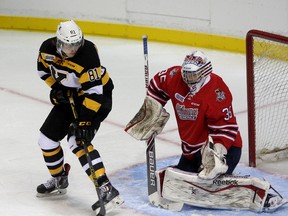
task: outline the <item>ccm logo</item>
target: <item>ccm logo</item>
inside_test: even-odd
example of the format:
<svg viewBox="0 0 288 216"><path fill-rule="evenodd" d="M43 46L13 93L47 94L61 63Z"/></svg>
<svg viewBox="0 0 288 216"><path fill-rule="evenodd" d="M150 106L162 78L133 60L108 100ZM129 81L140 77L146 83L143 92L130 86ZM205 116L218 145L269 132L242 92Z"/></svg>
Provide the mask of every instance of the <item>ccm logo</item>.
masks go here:
<svg viewBox="0 0 288 216"><path fill-rule="evenodd" d="M91 122L79 122L79 126L91 126Z"/></svg>

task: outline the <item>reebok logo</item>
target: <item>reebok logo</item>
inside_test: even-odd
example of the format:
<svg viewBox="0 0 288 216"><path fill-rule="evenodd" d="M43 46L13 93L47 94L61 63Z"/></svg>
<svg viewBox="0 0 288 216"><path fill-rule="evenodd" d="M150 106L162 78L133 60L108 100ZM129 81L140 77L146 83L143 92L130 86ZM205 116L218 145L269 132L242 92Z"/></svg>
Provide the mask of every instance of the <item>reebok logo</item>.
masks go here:
<svg viewBox="0 0 288 216"><path fill-rule="evenodd" d="M216 185L220 186L221 185L238 185L238 181L236 180L229 179L225 180L215 179L214 181L213 179L213 184Z"/></svg>

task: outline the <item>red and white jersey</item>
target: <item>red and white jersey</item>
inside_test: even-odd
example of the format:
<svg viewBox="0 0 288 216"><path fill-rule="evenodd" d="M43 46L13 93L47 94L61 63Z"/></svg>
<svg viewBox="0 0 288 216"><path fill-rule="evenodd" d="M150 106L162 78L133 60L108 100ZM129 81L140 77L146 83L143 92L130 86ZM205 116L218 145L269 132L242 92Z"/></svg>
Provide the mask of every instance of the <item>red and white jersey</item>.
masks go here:
<svg viewBox="0 0 288 216"><path fill-rule="evenodd" d="M164 106L170 98L173 105L178 126L179 133L182 143L182 150L184 155L189 158L191 156L196 152L207 142L208 136L212 137L214 143L221 143L228 149L232 146L242 147L242 141L235 116L234 115L232 105L232 96L229 89L222 79L222 78L215 74L211 73L206 79L203 85L197 93L193 95L188 86L183 80L181 74L181 66L175 66L158 73L151 79L147 94L155 99Z"/></svg>

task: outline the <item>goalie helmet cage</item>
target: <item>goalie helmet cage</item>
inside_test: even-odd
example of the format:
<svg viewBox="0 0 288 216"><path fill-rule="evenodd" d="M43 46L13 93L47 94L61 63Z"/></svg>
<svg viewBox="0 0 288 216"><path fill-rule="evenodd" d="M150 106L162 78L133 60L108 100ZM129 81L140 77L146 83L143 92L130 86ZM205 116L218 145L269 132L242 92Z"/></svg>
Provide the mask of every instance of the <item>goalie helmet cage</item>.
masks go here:
<svg viewBox="0 0 288 216"><path fill-rule="evenodd" d="M257 30L251 30L247 34L246 41L247 87L248 119L248 131L249 153L249 166L256 167L256 160L267 161L276 161L288 156L288 37L274 34Z"/></svg>

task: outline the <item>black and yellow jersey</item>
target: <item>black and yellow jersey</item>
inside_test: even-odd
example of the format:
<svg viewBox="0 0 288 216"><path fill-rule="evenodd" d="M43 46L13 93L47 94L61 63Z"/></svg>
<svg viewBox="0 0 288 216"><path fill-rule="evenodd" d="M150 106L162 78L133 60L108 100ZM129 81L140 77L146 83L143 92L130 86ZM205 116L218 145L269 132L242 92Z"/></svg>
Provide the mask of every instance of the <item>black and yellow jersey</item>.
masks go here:
<svg viewBox="0 0 288 216"><path fill-rule="evenodd" d="M79 48L75 56L71 58L64 58L56 52L56 37L48 39L42 43L39 52L37 69L40 78L46 82L46 84L52 88L69 88L76 89L79 96L83 94L84 98L79 114L79 118L87 120L91 119L98 111L104 102L105 94L111 95L114 87L113 83L105 67L101 66L100 60L98 55L97 48L91 41L85 40L83 46Z"/></svg>

